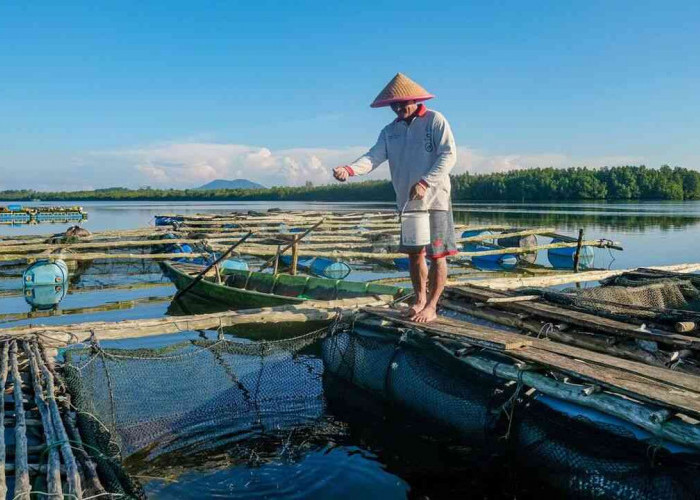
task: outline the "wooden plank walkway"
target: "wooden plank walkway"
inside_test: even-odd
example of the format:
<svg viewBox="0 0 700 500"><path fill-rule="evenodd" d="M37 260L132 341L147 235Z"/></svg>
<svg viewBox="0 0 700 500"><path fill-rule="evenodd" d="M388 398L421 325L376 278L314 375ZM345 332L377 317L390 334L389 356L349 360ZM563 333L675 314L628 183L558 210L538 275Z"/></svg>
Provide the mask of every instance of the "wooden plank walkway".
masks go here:
<svg viewBox="0 0 700 500"><path fill-rule="evenodd" d="M700 338L672 333L659 333L640 329L638 326L595 315L535 301L509 302L501 303L497 302L489 303L493 308L504 309L524 313L537 317L546 318L585 328L592 331L611 335L654 341L682 348L700 350ZM446 292L461 295L470 299L485 302L489 299L509 297L508 293L491 290L471 285L463 285L464 286L449 287Z"/></svg>
<svg viewBox="0 0 700 500"><path fill-rule="evenodd" d="M407 320L400 311L381 308L365 308L361 310L397 324L423 331L429 335L437 335L460 340L466 344L503 352L511 357L561 372L634 398L668 407L696 418L700 418L700 377L631 361L542 339L537 339L473 324L463 321L443 317L431 324L418 324Z"/></svg>

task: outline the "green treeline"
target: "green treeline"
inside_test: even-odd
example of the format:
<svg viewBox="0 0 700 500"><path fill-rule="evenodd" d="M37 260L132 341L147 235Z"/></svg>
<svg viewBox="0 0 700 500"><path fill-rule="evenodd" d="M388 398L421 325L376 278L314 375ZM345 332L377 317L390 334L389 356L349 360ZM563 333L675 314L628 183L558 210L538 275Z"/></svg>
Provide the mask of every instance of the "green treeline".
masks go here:
<svg viewBox="0 0 700 500"><path fill-rule="evenodd" d="M464 174L453 177L453 200L458 201L474 200L479 201L563 201L586 200L695 200L700 199L700 173L694 170L664 166L658 169L653 169L642 166L623 166L601 169L577 168L560 169L550 168L540 168L481 175Z"/></svg>
<svg viewBox="0 0 700 500"><path fill-rule="evenodd" d="M549 168L538 168L488 174L472 175L468 173L452 176L452 197L454 201L564 201L589 200L700 200L700 173L690 169L666 166L656 169L639 166L622 166L602 169L576 168L561 169ZM130 189L120 187L74 192L38 192L31 190L16 190L0 191L0 201L28 201L39 198L43 201L88 201L111 200L137 201L222 200L275 201L394 201L394 193L389 181L366 181L346 184L337 183L320 186L282 187L254 190L240 190L154 189L150 188Z"/></svg>

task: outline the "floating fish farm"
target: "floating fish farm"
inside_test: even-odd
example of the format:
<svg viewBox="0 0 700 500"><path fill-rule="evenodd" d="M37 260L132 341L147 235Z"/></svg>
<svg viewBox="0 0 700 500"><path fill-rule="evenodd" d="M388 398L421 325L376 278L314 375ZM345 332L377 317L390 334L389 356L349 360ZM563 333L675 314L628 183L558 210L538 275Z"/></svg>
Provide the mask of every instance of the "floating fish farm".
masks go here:
<svg viewBox="0 0 700 500"><path fill-rule="evenodd" d="M0 206L0 223L5 224L31 224L46 223L79 222L87 219L88 215L83 207L77 206L66 207L62 206L51 206L29 207L15 204L4 206Z"/></svg>
<svg viewBox="0 0 700 500"><path fill-rule="evenodd" d="M621 242L558 233L555 228L457 226L460 251L450 262L448 280L436 322L412 323L406 314L412 293L404 255L398 252L399 220L393 212L270 212L158 216L154 227L86 234L17 237L0 239L0 278L10 284L0 289L0 297L24 299L31 311L0 313L0 380L6 415L0 418L0 490L9 498L32 498L35 493L75 498L193 496L181 486L205 466L213 470L257 469L292 454L291 461L346 432L326 412L351 413L355 397L361 413L374 404L401 414L427 423L438 433L451 436L449 451L465 458L480 448L515 465L524 486L518 495L581 498L696 498L700 493L700 274L700 264L612 270L596 268L596 249L622 251ZM130 292L128 301L63 304L74 297L97 295ZM284 496L296 486L290 481L277 494ZM239 496L245 484L222 495ZM459 467L461 457L441 468Z"/></svg>

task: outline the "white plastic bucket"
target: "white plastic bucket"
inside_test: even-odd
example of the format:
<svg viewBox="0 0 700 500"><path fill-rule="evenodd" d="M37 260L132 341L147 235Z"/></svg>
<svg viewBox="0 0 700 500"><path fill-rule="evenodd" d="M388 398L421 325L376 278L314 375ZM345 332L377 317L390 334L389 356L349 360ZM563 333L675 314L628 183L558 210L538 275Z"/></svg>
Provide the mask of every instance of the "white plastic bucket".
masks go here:
<svg viewBox="0 0 700 500"><path fill-rule="evenodd" d="M429 212L426 210L420 210L406 211L406 207L411 201L407 201L401 212L401 244L404 246L424 246L430 244L430 227Z"/></svg>

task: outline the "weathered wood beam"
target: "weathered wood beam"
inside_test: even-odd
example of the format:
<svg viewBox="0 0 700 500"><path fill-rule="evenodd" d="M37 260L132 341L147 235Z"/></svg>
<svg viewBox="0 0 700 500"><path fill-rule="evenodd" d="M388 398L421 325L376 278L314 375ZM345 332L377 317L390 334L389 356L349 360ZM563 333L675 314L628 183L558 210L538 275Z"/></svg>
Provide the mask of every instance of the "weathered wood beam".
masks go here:
<svg viewBox="0 0 700 500"><path fill-rule="evenodd" d="M309 301L302 304L197 315L167 317L151 319L131 320L116 322L94 322L69 325L43 326L25 326L13 328L0 329L0 339L29 338L39 336L43 346L60 347L88 339L93 330L99 340L108 340L159 335L191 330L202 330L246 324L255 324L263 322L271 324L315 321L331 321L339 311L349 312L363 306L385 304L392 301L394 297L388 296L361 297L328 301Z"/></svg>
<svg viewBox="0 0 700 500"><path fill-rule="evenodd" d="M46 476L48 494L62 499L61 468L60 455L58 447L58 441L55 434L51 414L45 399L43 385L40 378L40 370L34 353L29 343L25 341L23 344L23 349L29 361L29 367L32 380L35 399L41 418L45 442L48 449L48 458Z"/></svg>
<svg viewBox="0 0 700 500"><path fill-rule="evenodd" d="M17 342L10 342L9 353L9 357L13 381L14 393L15 401L21 402L15 405L15 415L14 419L15 435L15 484L13 496L13 500L29 500L31 488L29 476L27 449L27 437L26 433L27 425L25 421L25 413L23 405L22 378L20 374L17 356Z"/></svg>
<svg viewBox="0 0 700 500"><path fill-rule="evenodd" d="M521 288L533 288L553 286L570 283L588 282L597 281L616 276L629 272L633 272L636 269L622 269L618 270L594 271L587 271L576 274L569 272L556 275L552 275L541 277L522 277L514 276L510 278L500 278L484 280L472 280L456 281L449 284L453 286L458 286L464 284L472 284L496 290L505 290ZM700 263L685 264L662 266L656 266L649 268L656 270L670 272L683 272L690 273L700 271Z"/></svg>

